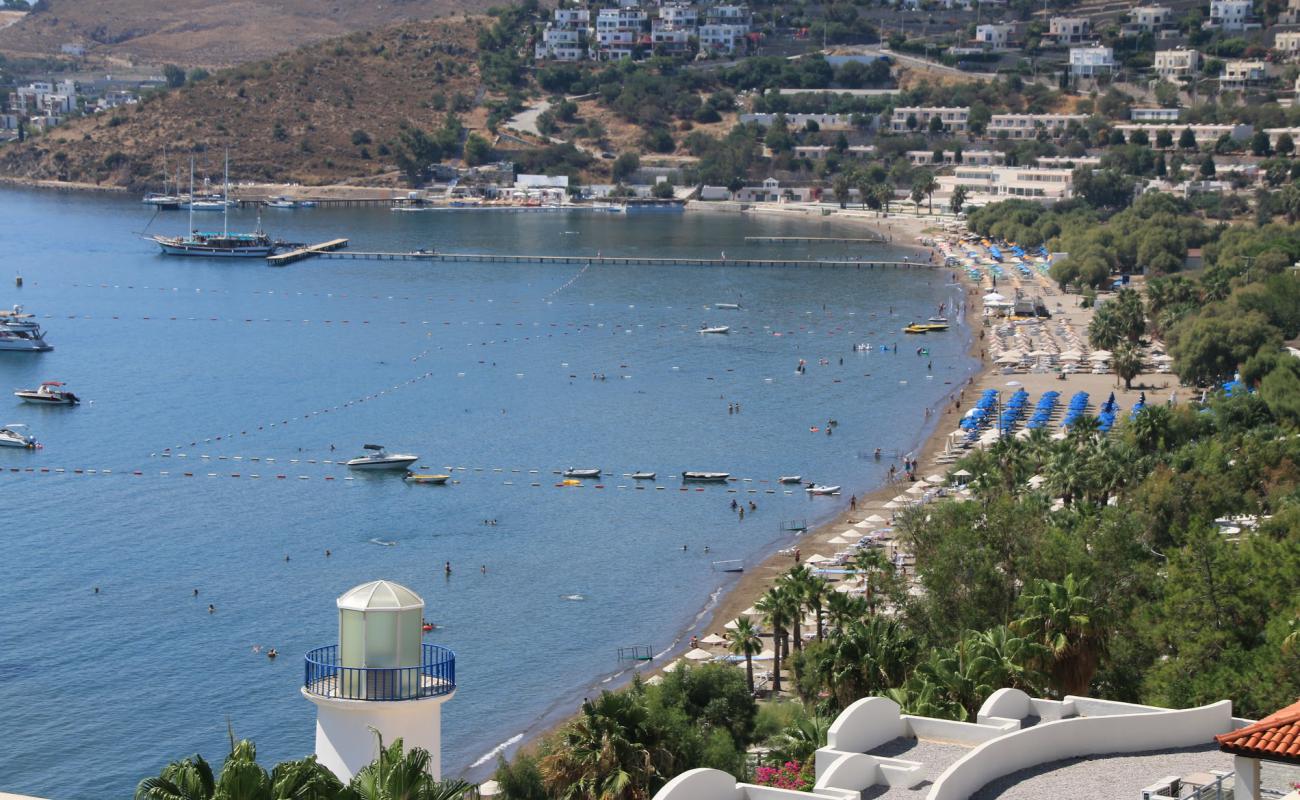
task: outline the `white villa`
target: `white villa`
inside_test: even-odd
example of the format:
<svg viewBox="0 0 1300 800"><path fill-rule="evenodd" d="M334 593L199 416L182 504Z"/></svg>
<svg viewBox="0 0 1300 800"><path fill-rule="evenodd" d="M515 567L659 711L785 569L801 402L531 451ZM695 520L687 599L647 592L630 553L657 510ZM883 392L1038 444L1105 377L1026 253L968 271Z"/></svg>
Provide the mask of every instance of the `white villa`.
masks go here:
<svg viewBox="0 0 1300 800"><path fill-rule="evenodd" d="M1089 19L1085 17L1075 17L1055 16L1050 19L1048 35L1060 44L1078 44L1091 38L1091 24Z"/></svg>
<svg viewBox="0 0 1300 800"><path fill-rule="evenodd" d="M1158 50L1155 54L1153 67L1158 76L1167 80L1176 80L1183 77L1190 77L1196 74L1201 68L1201 57L1198 51L1191 49L1178 48L1169 50Z"/></svg>
<svg viewBox="0 0 1300 800"><path fill-rule="evenodd" d="M1115 65L1112 48L1103 46L1072 47L1069 52L1069 58L1070 72L1072 76L1088 78L1111 73Z"/></svg>
<svg viewBox="0 0 1300 800"><path fill-rule="evenodd" d="M987 698L974 722L957 722L901 713L899 705L881 697L860 699L843 711L829 728L826 745L816 751L815 785L811 793L740 783L728 773L711 769L693 769L669 781L656 795L654 800L845 800L868 797L965 800L986 787L1022 797L1130 797L1136 800L1168 800L1191 797L1261 800L1264 790L1281 788L1297 776L1286 764L1300 762L1286 747L1300 727L1300 703L1257 723L1233 717L1230 700L1180 711L1069 695L1060 701L1032 698L1017 689L1000 689Z"/></svg>
<svg viewBox="0 0 1300 800"><path fill-rule="evenodd" d="M932 118L940 118L946 130L962 134L968 130L970 107L896 107L893 111L890 122L890 132L905 133L913 129L908 124L909 117L916 120L915 129L919 131L928 130Z"/></svg>

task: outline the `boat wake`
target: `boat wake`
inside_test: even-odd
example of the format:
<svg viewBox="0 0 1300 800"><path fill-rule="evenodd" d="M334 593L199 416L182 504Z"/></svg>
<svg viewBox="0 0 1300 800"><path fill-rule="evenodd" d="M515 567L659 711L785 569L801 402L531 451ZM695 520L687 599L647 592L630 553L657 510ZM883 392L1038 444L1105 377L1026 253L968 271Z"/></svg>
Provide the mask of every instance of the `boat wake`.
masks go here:
<svg viewBox="0 0 1300 800"><path fill-rule="evenodd" d="M373 544L386 547L396 546L397 542L392 540L384 540L377 538L372 538L367 541Z"/></svg>
<svg viewBox="0 0 1300 800"><path fill-rule="evenodd" d="M511 737L495 747L471 764L471 769L478 767L492 760L502 753L511 746L521 741L524 737L523 732Z"/></svg>
<svg viewBox="0 0 1300 800"><path fill-rule="evenodd" d="M562 595L559 598L568 601L584 601L587 599L583 594L576 594Z"/></svg>

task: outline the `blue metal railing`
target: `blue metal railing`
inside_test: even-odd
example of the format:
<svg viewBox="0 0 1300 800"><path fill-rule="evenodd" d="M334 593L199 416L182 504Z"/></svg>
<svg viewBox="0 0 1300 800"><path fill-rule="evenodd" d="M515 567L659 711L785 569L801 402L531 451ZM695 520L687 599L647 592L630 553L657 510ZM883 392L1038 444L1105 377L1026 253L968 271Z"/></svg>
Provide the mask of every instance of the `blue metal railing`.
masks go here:
<svg viewBox="0 0 1300 800"><path fill-rule="evenodd" d="M449 694L455 690L455 653L438 645L422 644L422 663L418 666L391 668L359 668L340 665L337 645L316 648L305 655L304 689L309 693L327 697L358 700L383 701L409 700Z"/></svg>

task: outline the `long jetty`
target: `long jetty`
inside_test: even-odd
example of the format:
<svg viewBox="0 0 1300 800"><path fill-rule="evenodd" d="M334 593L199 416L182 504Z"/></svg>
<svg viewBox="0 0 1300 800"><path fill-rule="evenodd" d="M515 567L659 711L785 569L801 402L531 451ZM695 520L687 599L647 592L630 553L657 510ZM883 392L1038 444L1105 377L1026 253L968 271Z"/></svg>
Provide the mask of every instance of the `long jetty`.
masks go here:
<svg viewBox="0 0 1300 800"><path fill-rule="evenodd" d="M439 262L470 262L516 264L578 264L735 267L782 267L797 268L820 267L859 269L913 269L934 268L938 266L922 261L839 260L817 259L693 258L634 256L531 255L440 252L436 253L402 252L321 251L310 248L304 248L284 256L294 256L293 260L314 257L326 259L387 260ZM271 256L269 261L283 256Z"/></svg>
<svg viewBox="0 0 1300 800"><path fill-rule="evenodd" d="M820 237L785 236L746 236L745 241L750 242L771 244L798 243L809 243L820 244L839 243L872 244L884 243L886 240L883 236L868 238Z"/></svg>

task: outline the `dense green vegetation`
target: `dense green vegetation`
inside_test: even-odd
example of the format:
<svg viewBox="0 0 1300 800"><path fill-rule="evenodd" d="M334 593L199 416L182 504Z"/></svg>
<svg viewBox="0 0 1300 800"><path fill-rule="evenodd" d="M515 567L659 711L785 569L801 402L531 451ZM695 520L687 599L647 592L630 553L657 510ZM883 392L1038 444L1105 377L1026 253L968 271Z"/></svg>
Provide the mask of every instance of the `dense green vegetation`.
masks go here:
<svg viewBox="0 0 1300 800"><path fill-rule="evenodd" d="M434 781L429 774L430 754L419 748L405 749L400 738L385 747L381 738L378 758L359 772L345 785L313 756L278 764L269 772L257 763L255 746L248 740L235 741L232 733L230 752L218 773L199 755L170 763L157 776L141 780L135 794L135 800L459 800L471 787L462 780Z"/></svg>

